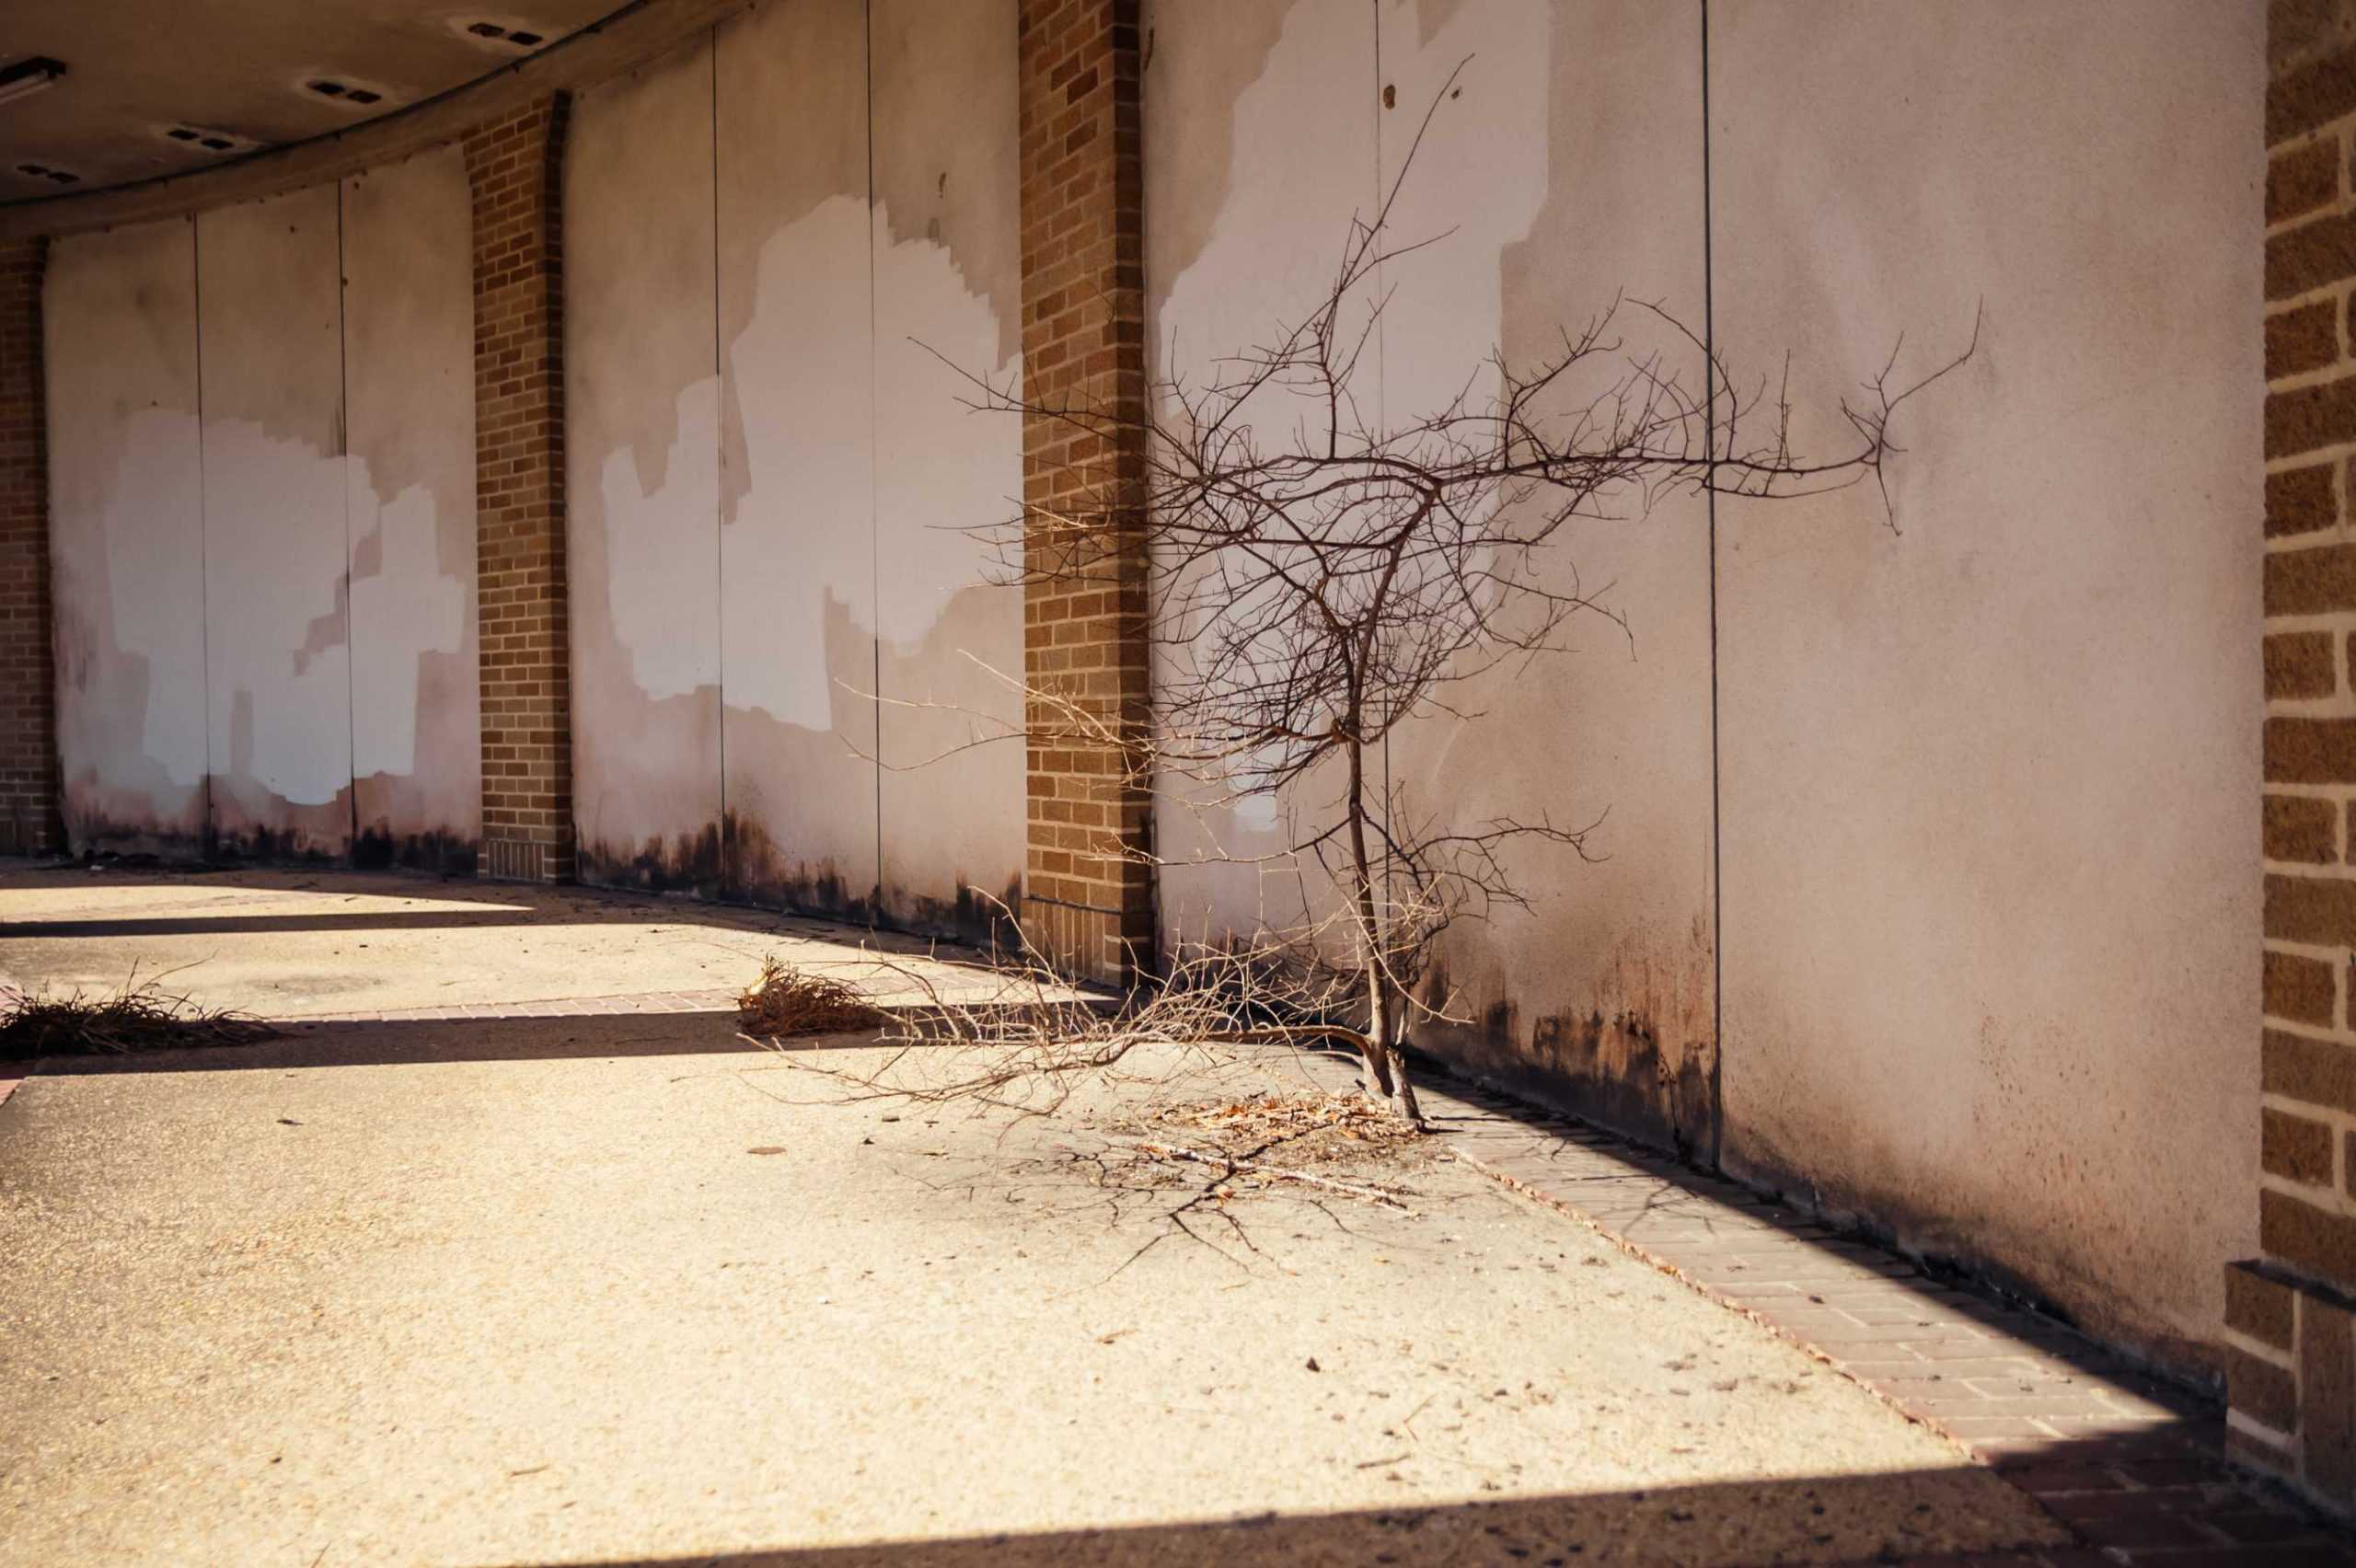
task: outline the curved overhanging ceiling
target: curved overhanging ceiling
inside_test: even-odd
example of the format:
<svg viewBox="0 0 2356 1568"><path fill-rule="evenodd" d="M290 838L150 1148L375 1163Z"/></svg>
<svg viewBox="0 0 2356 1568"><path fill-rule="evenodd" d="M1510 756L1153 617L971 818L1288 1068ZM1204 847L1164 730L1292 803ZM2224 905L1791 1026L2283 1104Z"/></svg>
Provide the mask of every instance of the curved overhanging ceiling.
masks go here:
<svg viewBox="0 0 2356 1568"><path fill-rule="evenodd" d="M193 6L181 0L17 0L0 64L0 204L76 195L198 172L269 149L310 142L390 115L506 70L629 6L618 0L488 0L479 6L394 0L214 0Z"/></svg>

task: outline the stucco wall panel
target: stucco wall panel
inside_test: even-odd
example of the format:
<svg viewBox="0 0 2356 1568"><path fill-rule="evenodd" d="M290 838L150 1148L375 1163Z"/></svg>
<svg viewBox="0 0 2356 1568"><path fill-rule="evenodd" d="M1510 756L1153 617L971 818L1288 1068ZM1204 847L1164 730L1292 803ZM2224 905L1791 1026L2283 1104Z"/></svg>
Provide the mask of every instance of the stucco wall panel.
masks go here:
<svg viewBox="0 0 2356 1568"><path fill-rule="evenodd" d="M1377 204L1375 16L1357 0L1300 0L1230 7L1160 4L1149 7L1153 46L1144 79L1144 187L1149 369L1158 389L1174 380L1198 385L1217 373L1216 359L1270 341L1318 304L1339 265L1352 218L1370 215ZM1296 926L1310 917L1301 873L1282 853L1294 839L1286 804L1263 798L1228 801L1219 789L1167 776L1156 781L1155 824L1161 920L1168 940L1199 941L1230 929ZM1300 410L1289 398L1265 394L1249 417L1275 430L1290 429ZM1184 635L1165 605L1158 606L1157 637ZM1317 780L1303 793L1321 805L1333 792ZM1380 373L1367 373L1365 396L1375 396Z"/></svg>
<svg viewBox="0 0 2356 1568"><path fill-rule="evenodd" d="M1505 870L1530 905L1455 928L1443 942L1428 995L1463 1023L1429 1025L1422 1040L1459 1062L1558 1096L1622 1127L1706 1154L1711 1147L1715 1043L1707 516L1696 497L1614 495L1556 535L1539 563L1545 588L1596 594L1628 627L1588 614L1562 628L1564 651L1513 663L1447 696L1472 718L1434 717L1402 729L1390 763L1411 813L1462 831L1502 818L1592 828L1590 865L1566 847L1527 839L1506 854ZM1703 313L1700 34L1692 9L1509 0L1382 0L1381 63L1395 105L1380 115L1385 183L1396 180L1427 109L1433 116L1393 208L1397 244L1446 236L1388 266L1382 343L1385 417L1393 427L1438 412L1462 389L1481 408L1498 385L1481 362L1495 352L1531 368L1623 296L1653 302L1699 330ZM1614 329L1625 354L1647 354L1699 391L1702 354L1657 319L1628 307ZM1626 372L1617 354L1573 379L1554 410L1566 414Z"/></svg>
<svg viewBox="0 0 2356 1568"><path fill-rule="evenodd" d="M200 214L196 221L202 433L206 637L213 834L220 850L260 856L342 856L352 841L352 692L347 619L348 517L344 464L338 190L329 185Z"/></svg>
<svg viewBox="0 0 2356 1568"><path fill-rule="evenodd" d="M470 194L462 154L454 146L343 181L344 333L351 559L352 757L360 858L460 871L471 868L480 821L479 694L476 639L476 541Z"/></svg>
<svg viewBox="0 0 2356 1568"><path fill-rule="evenodd" d="M194 852L204 833L206 759L202 484L198 409L195 257L191 223L179 220L62 239L52 247L45 284L52 587L64 809L70 848Z"/></svg>
<svg viewBox="0 0 2356 1568"><path fill-rule="evenodd" d="M580 98L565 161L569 558L572 600L574 790L582 875L603 882L717 892L720 882L721 778L719 526L720 380L717 373L713 238L712 48L709 36Z"/></svg>
<svg viewBox="0 0 2356 1568"><path fill-rule="evenodd" d="M1022 435L1019 419L967 409L976 375L1002 386L1019 377L1019 213L1015 138L1017 8L1014 0L987 0L946 9L917 0L874 0L871 9L875 156L872 261L874 282L875 516L882 881L885 914L897 922L983 934L995 913L973 890L1002 902L1019 891L1025 847L1024 755L1022 741L1022 602L993 545L970 531L999 525L1020 507Z"/></svg>
<svg viewBox="0 0 2356 1568"><path fill-rule="evenodd" d="M2255 1250L2256 1080L2248 1066L2259 925L2246 815L2258 789L2258 284L2259 8L2183 3L2005 7L1721 1L1712 8L1718 335L1738 363L1774 367L1790 350L1795 401L1821 414L1908 335L1901 374L1960 346L1986 299L1980 356L1912 411L1891 480L1903 536L1888 532L1871 488L1802 503L1721 505L1727 1157L1734 1166L1891 1223L1909 1242L1999 1262L2099 1328L2196 1361L2218 1322L2223 1262ZM1847 434L1832 419L1810 418L1799 436L1827 448Z"/></svg>
<svg viewBox="0 0 2356 1568"><path fill-rule="evenodd" d="M866 914L877 890L874 469L866 14L860 0L761 5L719 29L715 124L718 130L717 283L722 375L721 584L726 709L727 886L734 897L857 916Z"/></svg>

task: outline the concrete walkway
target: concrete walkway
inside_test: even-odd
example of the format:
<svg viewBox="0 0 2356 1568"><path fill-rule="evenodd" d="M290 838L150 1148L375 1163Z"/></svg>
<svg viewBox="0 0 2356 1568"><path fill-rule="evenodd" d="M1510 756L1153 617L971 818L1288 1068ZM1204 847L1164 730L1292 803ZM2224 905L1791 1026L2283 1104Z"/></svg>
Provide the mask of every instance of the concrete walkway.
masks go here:
<svg viewBox="0 0 2356 1568"><path fill-rule="evenodd" d="M2003 1561L2071 1562L2090 1539L2064 1465L2007 1475L1877 1389L1758 1320L1629 1250L1733 1238L1751 1284L1803 1291L1862 1325L1855 1297L1911 1272L1493 1101L1438 1097L1455 1159L1395 1174L1403 1211L1297 1186L1250 1193L1137 1177L1106 1124L1138 1089L1048 1121L846 1097L812 1066L862 1073L882 1059L869 1043L836 1037L792 1063L741 1045L722 999L770 950L848 974L890 978L860 934L747 913L597 894L327 874L171 877L0 870L0 971L23 983L107 985L163 966L201 1000L311 1020L282 1039L241 1049L48 1066L0 1109L0 1562L1832 1562L2011 1552ZM2209 1458L2195 1529L2208 1550L2275 1523L2271 1551L2337 1551L2303 1516L2223 1482ZM1328 1069L1279 1060L1189 1084L1189 1094L1235 1095ZM1916 1308L2003 1356L2003 1323L1928 1296ZM2160 1429L2200 1417L2121 1383L2119 1410ZM2161 1490L2162 1473L2106 1449L2112 1492Z"/></svg>

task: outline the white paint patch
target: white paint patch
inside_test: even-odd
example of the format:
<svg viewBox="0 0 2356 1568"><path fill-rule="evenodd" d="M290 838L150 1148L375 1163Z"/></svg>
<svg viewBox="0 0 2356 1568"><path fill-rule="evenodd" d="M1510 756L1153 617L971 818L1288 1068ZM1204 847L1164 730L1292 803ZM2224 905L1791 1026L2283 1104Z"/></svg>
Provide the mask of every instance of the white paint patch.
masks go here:
<svg viewBox="0 0 2356 1568"><path fill-rule="evenodd" d="M115 649L144 660L147 689L139 728L138 758L159 768L172 784L192 788L203 780L206 761L202 532L193 470L200 437L194 414L162 409L141 409L126 419L104 511L95 518L59 515L59 534L93 532L103 545L110 619ZM94 758L102 782L117 768L108 758Z"/></svg>
<svg viewBox="0 0 2356 1568"><path fill-rule="evenodd" d="M634 451L626 445L609 452L599 468L608 563L604 589L616 637L629 651L635 682L648 698L659 699L717 686L720 676L717 639L706 622L714 595L714 565L708 539L719 504L719 377L699 378L677 395L676 430L659 483L651 492L641 485Z"/></svg>
<svg viewBox="0 0 2356 1568"><path fill-rule="evenodd" d="M1397 188L1389 246L1427 244L1384 265L1380 283L1392 293L1380 322L1381 411L1392 429L1443 411L1461 395L1475 412L1489 407L1501 386L1495 365L1481 363L1500 349L1503 322L1501 257L1507 246L1527 237L1547 195L1551 7L1541 0L1473 0L1455 12L1437 35L1423 39L1418 0L1383 0L1380 50L1385 92L1396 103L1380 115L1384 191Z"/></svg>
<svg viewBox="0 0 2356 1568"><path fill-rule="evenodd" d="M353 578L350 588L352 623L369 630L369 640L352 670L353 712L368 714L372 722L354 726L352 771L362 778L379 773L407 776L416 771L421 655L429 651L456 653L465 645L468 594L463 580L442 573L438 550L440 525L433 494L423 484L406 487L388 502L379 502L364 463L352 459L350 490L355 552L374 539L380 563L377 572Z"/></svg>
<svg viewBox="0 0 2356 1568"><path fill-rule="evenodd" d="M997 554L973 531L1003 523L1022 510L1021 421L1007 413L972 410L964 404L980 396L968 375L985 375L1001 387L1020 371L1017 358L999 359L1000 324L987 294L970 288L949 247L929 239L894 242L887 212L880 202L874 211L872 234L879 327L874 346L876 407L894 411L877 435L876 515L884 569L878 572L878 630L903 652L911 652L933 630L951 594L992 580Z"/></svg>
<svg viewBox="0 0 2356 1568"><path fill-rule="evenodd" d="M1199 386L1220 376L1219 360L1276 340L1317 308L1341 263L1354 220L1371 219L1377 206L1375 25L1361 0L1298 0L1258 75L1232 102L1184 102L1149 91L1149 142L1161 151L1148 164L1148 244L1152 245L1155 199L1182 200L1224 190L1202 248L1173 277L1148 279L1160 293L1149 345L1154 378ZM1301 918L1298 874L1288 862L1172 865L1161 876L1164 926L1184 939L1265 923L1292 925ZM1159 852L1173 861L1276 856L1294 836L1283 801L1262 795L1230 802L1187 779L1158 780L1157 833ZM1179 48L1205 56L1230 46L1215 11L1167 5L1156 16ZM1192 116L1231 115L1228 168L1186 167L1184 128ZM1297 426L1303 406L1282 391L1263 391L1245 410L1273 445ZM1369 421L1379 416L1379 375L1362 366L1358 386Z"/></svg>
<svg viewBox="0 0 2356 1568"><path fill-rule="evenodd" d="M205 549L211 705L211 751L214 771L249 778L294 805L331 802L351 780L348 627L341 600L345 568L342 460L300 440L272 436L251 421L206 418L203 430L206 507Z"/></svg>
<svg viewBox="0 0 2356 1568"><path fill-rule="evenodd" d="M871 630L874 617L873 440L869 369L871 333L867 203L862 197L837 194L779 230L759 249L750 321L727 345L727 365L745 434L748 484L723 535L722 606L731 651L726 702L810 730L830 730L838 707L852 696L836 687L825 645L830 602L849 606L851 624Z"/></svg>

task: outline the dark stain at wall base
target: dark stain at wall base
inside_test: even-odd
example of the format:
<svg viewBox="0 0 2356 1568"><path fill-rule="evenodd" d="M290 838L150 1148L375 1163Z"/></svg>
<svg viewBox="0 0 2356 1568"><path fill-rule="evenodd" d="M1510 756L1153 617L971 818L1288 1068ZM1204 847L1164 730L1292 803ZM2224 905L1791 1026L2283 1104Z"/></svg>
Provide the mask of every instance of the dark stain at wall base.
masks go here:
<svg viewBox="0 0 2356 1568"><path fill-rule="evenodd" d="M200 805L175 821L142 820L70 801L69 839L86 863L110 857L137 856L167 866L230 868L245 864L376 870L398 867L453 876L471 876L475 870L479 845L468 836L444 827L396 836L384 820L354 837L341 832L326 837L299 825L246 821L226 829L205 820L201 805L206 792L201 789L194 795ZM303 808L300 814L313 821L349 820L333 805L328 808ZM348 798L340 798L341 813L349 813Z"/></svg>
<svg viewBox="0 0 2356 1568"><path fill-rule="evenodd" d="M1022 900L1019 876L1010 882L994 901L979 894L974 887L961 882L953 902L926 896L887 901L886 924L920 933L942 935L1011 961L1021 956L1022 948L1017 916Z"/></svg>
<svg viewBox="0 0 2356 1568"><path fill-rule="evenodd" d="M462 836L441 830L394 836L387 822L380 821L362 831L353 842L350 861L356 870L380 870L397 867L456 877L472 876L477 870L479 846Z"/></svg>
<svg viewBox="0 0 2356 1568"><path fill-rule="evenodd" d="M943 939L1011 956L1019 952L1020 875L1011 877L995 903L964 883L953 900L918 896L888 897L875 886L856 889L831 860L794 859L781 852L759 822L730 813L697 832L650 839L635 849L622 849L604 841L582 846L576 855L581 880L591 884L653 893L680 893L712 900Z"/></svg>
<svg viewBox="0 0 2356 1568"><path fill-rule="evenodd" d="M328 867L348 863L350 845L341 840L331 846L320 844L301 830L256 824L225 833L214 832L208 859L220 862Z"/></svg>
<svg viewBox="0 0 2356 1568"><path fill-rule="evenodd" d="M791 858L778 847L760 820L742 816L732 811L722 814L723 862L721 896L727 901L861 925L876 923L875 889L855 889L829 858L813 861Z"/></svg>
<svg viewBox="0 0 2356 1568"><path fill-rule="evenodd" d="M1411 1043L1469 1076L1488 1079L1521 1096L1694 1160L1708 1159L1714 1141L1708 1040L1662 1042L1658 1027L1647 1013L1630 1009L1540 1016L1524 1037L1514 1003L1498 1001L1484 1009L1475 1022L1426 1021L1417 1025ZM1425 995L1443 998L1452 994L1444 966L1432 974Z"/></svg>
<svg viewBox="0 0 2356 1568"><path fill-rule="evenodd" d="M581 880L592 884L653 893L686 893L706 898L718 898L722 887L722 828L717 823L674 836L667 843L657 835L634 847L625 847L602 840L578 847L576 863Z"/></svg>

